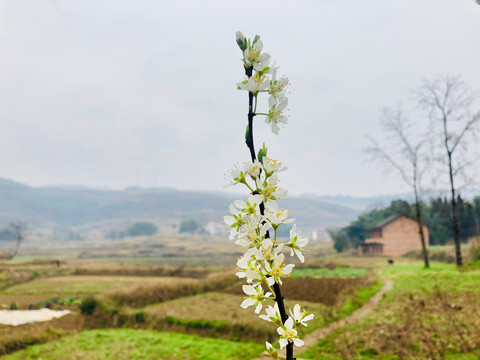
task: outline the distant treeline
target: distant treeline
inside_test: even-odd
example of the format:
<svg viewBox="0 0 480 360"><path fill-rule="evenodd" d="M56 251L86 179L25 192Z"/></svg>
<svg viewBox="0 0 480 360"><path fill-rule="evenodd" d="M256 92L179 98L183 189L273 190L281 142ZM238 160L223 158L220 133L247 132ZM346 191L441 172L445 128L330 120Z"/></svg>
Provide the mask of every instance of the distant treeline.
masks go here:
<svg viewBox="0 0 480 360"><path fill-rule="evenodd" d="M390 216L400 214L415 219L415 205L402 200L394 200L388 207L381 209L376 209L361 215L347 226L340 229L329 229L328 231L334 243L335 249L340 252L349 247L357 247L365 241L369 236L369 229ZM422 213L424 224L429 228L430 245L442 245L453 239L451 207L450 202L445 198L431 199L428 204L422 203ZM465 242L473 236L480 235L480 196L475 197L472 202L467 201L458 196L458 206L457 210L460 222L460 235L461 241Z"/></svg>
<svg viewBox="0 0 480 360"><path fill-rule="evenodd" d="M105 235L109 239L122 239L127 236L133 237L138 236L154 235L158 232L158 228L155 224L148 222L136 222L130 225L128 229L124 230L112 230Z"/></svg>

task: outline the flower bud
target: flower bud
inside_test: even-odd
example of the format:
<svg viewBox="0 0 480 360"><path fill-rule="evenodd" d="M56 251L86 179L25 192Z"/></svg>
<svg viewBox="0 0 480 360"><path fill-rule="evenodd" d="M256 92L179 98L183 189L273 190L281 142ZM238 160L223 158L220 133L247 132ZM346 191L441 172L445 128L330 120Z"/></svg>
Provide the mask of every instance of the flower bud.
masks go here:
<svg viewBox="0 0 480 360"><path fill-rule="evenodd" d="M237 31L236 34L236 41L240 49L244 52L247 47L247 42L245 37L241 31Z"/></svg>
<svg viewBox="0 0 480 360"><path fill-rule="evenodd" d="M275 359L279 359L278 353L276 349L267 341L266 343L266 347L269 354Z"/></svg>
<svg viewBox="0 0 480 360"><path fill-rule="evenodd" d="M263 143L263 147L259 150L258 155L257 157L259 162L262 163L263 161L263 159L266 155L267 157L267 148L265 147L265 143Z"/></svg>

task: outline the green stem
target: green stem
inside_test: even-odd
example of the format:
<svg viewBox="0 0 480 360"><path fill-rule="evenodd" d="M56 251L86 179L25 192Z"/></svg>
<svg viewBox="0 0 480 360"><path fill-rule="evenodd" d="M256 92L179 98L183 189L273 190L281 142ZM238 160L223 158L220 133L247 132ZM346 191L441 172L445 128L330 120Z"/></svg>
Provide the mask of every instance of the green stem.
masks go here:
<svg viewBox="0 0 480 360"><path fill-rule="evenodd" d="M247 182L244 182L244 183L253 194L254 191L249 185Z"/></svg>

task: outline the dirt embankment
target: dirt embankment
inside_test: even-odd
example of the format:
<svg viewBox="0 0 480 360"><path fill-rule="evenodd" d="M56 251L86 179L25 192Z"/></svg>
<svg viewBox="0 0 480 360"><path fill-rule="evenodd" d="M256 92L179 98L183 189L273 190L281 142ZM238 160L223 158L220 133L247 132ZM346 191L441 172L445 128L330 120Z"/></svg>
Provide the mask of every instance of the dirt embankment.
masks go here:
<svg viewBox="0 0 480 360"><path fill-rule="evenodd" d="M369 286L373 283L373 278L367 277L351 278L288 278L283 280L283 285L281 288L282 294L286 299L299 300L322 303L328 306L332 306L338 303L344 295L355 291L361 288ZM224 292L236 295L244 295L241 286L237 285L227 288Z"/></svg>

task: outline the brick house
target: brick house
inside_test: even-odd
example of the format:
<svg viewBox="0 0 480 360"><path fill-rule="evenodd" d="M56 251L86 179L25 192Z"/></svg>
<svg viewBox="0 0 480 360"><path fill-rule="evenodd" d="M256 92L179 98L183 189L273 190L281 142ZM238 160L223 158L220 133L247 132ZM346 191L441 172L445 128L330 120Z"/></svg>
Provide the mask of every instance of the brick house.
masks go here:
<svg viewBox="0 0 480 360"><path fill-rule="evenodd" d="M363 255L379 255L400 256L405 254L415 248L421 247L421 240L418 226L418 222L404 215L393 215L382 221L370 229L370 237L361 246ZM426 245L429 246L429 238L428 229L424 224L423 229Z"/></svg>

